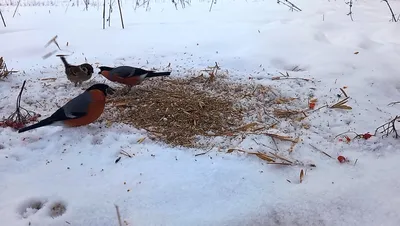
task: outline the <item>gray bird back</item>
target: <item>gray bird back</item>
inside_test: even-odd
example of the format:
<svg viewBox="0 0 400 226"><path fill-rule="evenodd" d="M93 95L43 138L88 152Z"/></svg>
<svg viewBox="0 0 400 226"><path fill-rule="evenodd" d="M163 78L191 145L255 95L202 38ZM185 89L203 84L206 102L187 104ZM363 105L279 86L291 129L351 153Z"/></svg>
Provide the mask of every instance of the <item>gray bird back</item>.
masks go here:
<svg viewBox="0 0 400 226"><path fill-rule="evenodd" d="M73 114L74 113L82 114L86 114L88 110L89 105L91 102L91 95L89 92L85 91L85 92L76 97L68 102L62 107L66 116L70 118L74 118L78 116Z"/></svg>
<svg viewBox="0 0 400 226"><path fill-rule="evenodd" d="M121 77L128 77L132 76L135 72L135 68L128 66L120 66L112 70L110 74L111 74L112 77L112 74L116 73L117 74Z"/></svg>

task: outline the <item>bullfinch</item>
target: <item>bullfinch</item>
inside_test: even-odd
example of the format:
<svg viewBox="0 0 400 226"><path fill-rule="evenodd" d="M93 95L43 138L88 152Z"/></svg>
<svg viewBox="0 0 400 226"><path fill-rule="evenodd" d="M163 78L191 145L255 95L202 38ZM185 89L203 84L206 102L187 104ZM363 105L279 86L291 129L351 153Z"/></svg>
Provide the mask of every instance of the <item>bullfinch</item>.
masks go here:
<svg viewBox="0 0 400 226"><path fill-rule="evenodd" d="M170 72L157 72L143 69L129 66L121 66L113 68L111 67L103 66L99 66L100 72L97 74L100 74L110 81L115 82L126 85L127 89L127 93L131 90L132 86L138 85L144 80L147 78L163 76L168 76L172 73Z"/></svg>
<svg viewBox="0 0 400 226"><path fill-rule="evenodd" d="M37 123L23 128L17 132L20 133L30 130L45 126L52 125L59 125L67 127L75 127L87 125L93 122L99 118L103 112L105 107L106 98L108 94L114 94L115 90L105 84L95 84L88 88L81 94L74 98L68 102L49 117L42 120Z"/></svg>

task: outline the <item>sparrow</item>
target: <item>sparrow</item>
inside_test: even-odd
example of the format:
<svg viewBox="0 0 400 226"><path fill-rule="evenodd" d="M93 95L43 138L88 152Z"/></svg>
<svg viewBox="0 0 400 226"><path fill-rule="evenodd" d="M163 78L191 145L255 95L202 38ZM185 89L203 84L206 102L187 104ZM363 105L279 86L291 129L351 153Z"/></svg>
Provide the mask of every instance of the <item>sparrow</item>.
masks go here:
<svg viewBox="0 0 400 226"><path fill-rule="evenodd" d="M53 125L54 126L60 125L66 127L77 127L87 125L93 122L99 118L103 112L105 107L106 98L109 93L110 95L114 94L115 90L105 84L100 84L93 85L87 89L82 93L71 100L61 107L50 116L32 125L22 128L17 132L20 133L30 130L45 126Z"/></svg>
<svg viewBox="0 0 400 226"><path fill-rule="evenodd" d="M75 84L75 88L79 83L81 86L82 82L89 80L94 72L94 71L93 67L89 64L88 63L84 63L79 65L72 65L67 62L64 56L59 56L62 61L65 67L65 71L68 80Z"/></svg>
<svg viewBox="0 0 400 226"><path fill-rule="evenodd" d="M143 69L129 66L121 66L113 68L111 67L103 66L99 66L100 72L97 74L100 74L110 81L118 83L123 84L127 87L127 91L126 94L130 91L133 86L141 84L146 78L156 77L163 76L168 76L172 73L170 72L157 72Z"/></svg>

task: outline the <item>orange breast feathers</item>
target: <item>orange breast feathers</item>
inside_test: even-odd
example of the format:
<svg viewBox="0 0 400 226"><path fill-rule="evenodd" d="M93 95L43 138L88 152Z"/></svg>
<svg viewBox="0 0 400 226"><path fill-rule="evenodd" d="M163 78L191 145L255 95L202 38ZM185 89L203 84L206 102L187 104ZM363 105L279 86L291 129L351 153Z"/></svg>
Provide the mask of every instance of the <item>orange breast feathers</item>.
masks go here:
<svg viewBox="0 0 400 226"><path fill-rule="evenodd" d="M88 91L90 92L92 100L88 107L88 110L87 115L84 116L76 119L72 119L64 121L64 125L65 124L70 127L75 127L87 125L95 121L100 117L104 110L105 106L105 100L106 100L105 96L103 92L99 90L92 90Z"/></svg>
<svg viewBox="0 0 400 226"><path fill-rule="evenodd" d="M134 76L126 78L124 78L115 73L111 75L109 71L103 71L101 72L104 77L113 82L116 82L127 85L136 85L140 83L140 77L138 76Z"/></svg>

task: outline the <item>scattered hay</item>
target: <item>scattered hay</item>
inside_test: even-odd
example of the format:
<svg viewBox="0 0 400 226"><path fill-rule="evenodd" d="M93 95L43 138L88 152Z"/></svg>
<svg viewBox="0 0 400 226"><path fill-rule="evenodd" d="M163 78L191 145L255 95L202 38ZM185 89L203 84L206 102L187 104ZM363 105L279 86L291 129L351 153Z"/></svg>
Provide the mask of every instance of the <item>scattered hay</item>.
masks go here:
<svg viewBox="0 0 400 226"><path fill-rule="evenodd" d="M241 108L235 104L235 99L225 94L212 93L205 87L200 88L199 85L206 85L206 79L197 78L195 79L182 79L154 80L144 85L135 87L127 96L120 97L116 97L110 100L117 109L118 114L114 117L107 119L113 122L121 122L129 124L139 128L143 128L150 132L156 137L172 145L192 146L196 136L224 135L232 132L232 128L240 126L243 122L243 112ZM234 89L231 93L235 93Z"/></svg>
<svg viewBox="0 0 400 226"><path fill-rule="evenodd" d="M131 92L124 96L116 96L109 98L107 107L114 109L105 112L103 118L109 122L129 124L139 129L144 129L148 131L152 139L162 141L173 146L194 147L203 148L211 146L208 142L201 142L216 137L234 138L247 134L261 134L271 136L267 132L280 122L274 116L274 110L277 105L288 104L298 98L288 98L280 96L277 91L267 86L232 82L219 76L215 79L215 76L206 77L202 76L183 78L176 78L150 79L140 85L133 88Z"/></svg>

